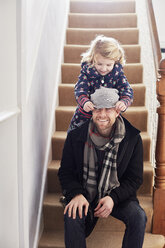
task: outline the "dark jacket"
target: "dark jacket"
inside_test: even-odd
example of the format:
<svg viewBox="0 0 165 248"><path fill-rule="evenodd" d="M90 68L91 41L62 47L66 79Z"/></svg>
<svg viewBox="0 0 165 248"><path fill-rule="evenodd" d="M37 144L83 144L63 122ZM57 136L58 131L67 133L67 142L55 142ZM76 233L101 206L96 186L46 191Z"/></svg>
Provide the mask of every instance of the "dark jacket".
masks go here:
<svg viewBox="0 0 165 248"><path fill-rule="evenodd" d="M123 117L126 129L126 134L124 138L120 144L117 157L117 169L118 179L121 185L111 191L110 196L113 200L115 205L116 205L127 200L137 200L136 196L136 192L142 183L143 179L143 151L142 140L140 135L140 131L134 127ZM85 144L87 135L89 122L87 122L76 129L69 132L64 145L63 153L61 162L61 166L58 173L59 178L62 188L63 192L68 202L75 196L79 194L83 194L86 198L86 193L83 187L83 166L84 144Z"/></svg>

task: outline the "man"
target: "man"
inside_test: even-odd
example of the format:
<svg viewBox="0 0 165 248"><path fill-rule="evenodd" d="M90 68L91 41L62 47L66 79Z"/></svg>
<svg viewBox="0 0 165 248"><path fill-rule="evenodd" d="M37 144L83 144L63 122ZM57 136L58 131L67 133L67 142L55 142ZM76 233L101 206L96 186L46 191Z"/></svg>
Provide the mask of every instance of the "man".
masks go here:
<svg viewBox="0 0 165 248"><path fill-rule="evenodd" d="M142 142L139 130L134 127L116 111L115 105L119 98L116 89L105 89L103 87L95 91L91 96L91 100L95 107L92 114L92 119L76 129L69 132L65 142L59 173L59 177L66 202L64 212L65 234L65 240L66 248L86 248L86 237L91 233L96 223L98 218L106 218L110 215L124 222L126 227L122 245L123 248L142 248L146 223L146 216L144 211L140 206L136 197L136 192L142 183L143 177L143 153Z"/></svg>

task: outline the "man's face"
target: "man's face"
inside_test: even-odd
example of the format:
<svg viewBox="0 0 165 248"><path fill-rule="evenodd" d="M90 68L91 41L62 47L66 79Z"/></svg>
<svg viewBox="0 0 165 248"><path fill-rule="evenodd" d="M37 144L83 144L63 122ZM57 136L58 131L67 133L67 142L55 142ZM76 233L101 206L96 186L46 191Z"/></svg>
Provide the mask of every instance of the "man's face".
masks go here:
<svg viewBox="0 0 165 248"><path fill-rule="evenodd" d="M115 123L116 119L119 114L120 113L117 113L115 108L103 108L101 109L94 109L92 114L93 118L93 121L96 126L98 131L102 136L107 137L109 136L113 125Z"/></svg>

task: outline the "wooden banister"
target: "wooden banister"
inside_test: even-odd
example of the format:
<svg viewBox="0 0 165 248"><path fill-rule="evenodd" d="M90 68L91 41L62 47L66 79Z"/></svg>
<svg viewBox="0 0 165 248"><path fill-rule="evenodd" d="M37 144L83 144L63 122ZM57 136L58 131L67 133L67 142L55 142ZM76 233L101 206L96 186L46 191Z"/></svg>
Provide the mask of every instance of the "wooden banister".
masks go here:
<svg viewBox="0 0 165 248"><path fill-rule="evenodd" d="M159 68L159 63L162 57L161 55L161 51L160 46L159 39L158 35L156 22L153 8L152 0L146 0L147 7L148 13L148 17L150 32L151 39L153 51L154 57L154 59L156 74Z"/></svg>
<svg viewBox="0 0 165 248"><path fill-rule="evenodd" d="M154 58L155 68L155 72L158 78L157 83L157 98L160 104L161 105L157 108L158 118L157 136L156 147L155 158L156 162L155 171L154 194L153 201L154 205L153 216L153 225L152 232L156 234L161 234L165 235L165 178L165 59L161 60L161 52L156 23L155 18L153 7L152 0L146 0L147 7L148 11L148 17L152 46Z"/></svg>
<svg viewBox="0 0 165 248"><path fill-rule="evenodd" d="M165 59L162 59L160 63L159 69L158 71L160 75L160 77L157 81L157 98L160 104L161 105L157 108L158 118L157 140L156 145L156 156L155 154L156 161L155 176L154 197L154 209L153 224L153 228L152 232L156 234L161 234L165 235Z"/></svg>

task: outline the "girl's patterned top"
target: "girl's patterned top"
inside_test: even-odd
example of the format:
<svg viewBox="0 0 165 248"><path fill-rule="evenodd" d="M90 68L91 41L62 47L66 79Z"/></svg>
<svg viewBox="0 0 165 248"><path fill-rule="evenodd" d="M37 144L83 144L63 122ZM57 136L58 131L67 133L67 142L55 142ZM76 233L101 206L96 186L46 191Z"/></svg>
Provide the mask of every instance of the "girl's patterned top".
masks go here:
<svg viewBox="0 0 165 248"><path fill-rule="evenodd" d="M100 75L97 71L96 69L91 63L83 62L81 66L81 73L80 73L78 81L75 86L75 94L76 100L80 108L82 109L84 105L87 101L90 101L90 95L94 93L96 89L100 88L100 86L101 86L109 88L116 88L119 92L118 91L119 96L119 100L124 102L127 107L133 102L133 91L124 74L122 65L118 63L115 64L114 67L111 72L104 76Z"/></svg>

